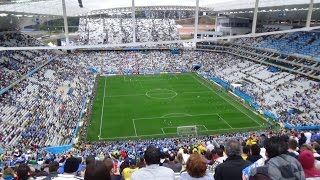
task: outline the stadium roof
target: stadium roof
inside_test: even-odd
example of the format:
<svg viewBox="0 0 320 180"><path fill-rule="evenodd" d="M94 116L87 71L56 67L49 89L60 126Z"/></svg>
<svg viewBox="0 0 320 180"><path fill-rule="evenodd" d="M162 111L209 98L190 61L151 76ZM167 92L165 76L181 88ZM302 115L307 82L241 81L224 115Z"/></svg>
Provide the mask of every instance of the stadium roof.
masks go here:
<svg viewBox="0 0 320 180"><path fill-rule="evenodd" d="M10 13L13 14L26 14L35 15L33 14L47 15L62 16L62 5L61 0L0 0L0 12L2 15ZM76 16L81 14L85 14L93 10L116 8L127 7L131 7L131 0L82 0L84 8L80 8L77 0L66 0L67 14L69 16ZM217 12L229 11L233 10L242 9L250 9L254 8L255 0L216 0L213 2L210 0L199 0L199 6L209 8ZM197 0L135 0L135 6L195 6ZM260 0L259 7L271 7L292 5L296 5L309 4L311 0ZM314 3L320 3L320 0L314 0Z"/></svg>

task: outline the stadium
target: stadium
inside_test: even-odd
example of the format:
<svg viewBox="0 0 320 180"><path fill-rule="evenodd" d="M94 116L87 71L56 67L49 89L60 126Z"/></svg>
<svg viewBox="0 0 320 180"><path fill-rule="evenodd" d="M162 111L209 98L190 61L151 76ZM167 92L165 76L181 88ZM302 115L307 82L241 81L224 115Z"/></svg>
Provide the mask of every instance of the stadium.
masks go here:
<svg viewBox="0 0 320 180"><path fill-rule="evenodd" d="M164 179L203 179L208 180L231 179L258 179L262 177L270 179L320 179L320 10L320 0L215 0L177 0L173 1L135 0L104 1L99 0L0 0L0 179L96 179Z"/></svg>

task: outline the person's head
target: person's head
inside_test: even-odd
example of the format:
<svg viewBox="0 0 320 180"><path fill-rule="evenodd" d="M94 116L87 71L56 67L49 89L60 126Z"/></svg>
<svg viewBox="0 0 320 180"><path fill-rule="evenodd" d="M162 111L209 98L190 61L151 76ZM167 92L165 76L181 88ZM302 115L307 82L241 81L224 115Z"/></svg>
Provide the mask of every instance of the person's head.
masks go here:
<svg viewBox="0 0 320 180"><path fill-rule="evenodd" d="M319 150L320 152L320 147L319 143L315 142L312 142L312 146L314 150L318 152Z"/></svg>
<svg viewBox="0 0 320 180"><path fill-rule="evenodd" d="M77 159L73 157L69 158L68 158L65 163L64 167L64 171L65 173L69 173L69 174L73 173L77 171L80 163L79 163L78 159Z"/></svg>
<svg viewBox="0 0 320 180"><path fill-rule="evenodd" d="M266 140L265 145L266 151L266 155L268 158L272 158L278 156L282 154L286 154L288 147L287 143L283 140L280 138L276 136L274 136L269 139Z"/></svg>
<svg viewBox="0 0 320 180"><path fill-rule="evenodd" d="M320 176L320 172L319 170L315 168L315 159L312 151L306 150L304 150L299 154L298 159L304 171L305 175L306 178L313 177L318 177Z"/></svg>
<svg viewBox="0 0 320 180"><path fill-rule="evenodd" d="M177 156L177 162L181 163L182 165L183 161L183 155L180 153L178 153Z"/></svg>
<svg viewBox="0 0 320 180"><path fill-rule="evenodd" d="M20 164L17 169L17 175L19 179L20 180L27 180L29 178L29 174L31 170L30 171L30 167L26 164Z"/></svg>
<svg viewBox="0 0 320 180"><path fill-rule="evenodd" d="M191 177L198 178L203 177L205 175L206 171L207 168L206 163L203 159L199 153L194 153L192 154L191 154L187 161L186 165L186 169L188 173Z"/></svg>
<svg viewBox="0 0 320 180"><path fill-rule="evenodd" d="M131 168L135 168L137 163L136 160L137 159L129 159L129 165Z"/></svg>
<svg viewBox="0 0 320 180"><path fill-rule="evenodd" d="M7 168L3 171L3 176L10 176L14 177L15 174L13 169L9 167Z"/></svg>
<svg viewBox="0 0 320 180"><path fill-rule="evenodd" d="M259 145L255 144L253 144L250 149L251 149L251 154L254 155L260 155L260 153L261 149L260 149Z"/></svg>
<svg viewBox="0 0 320 180"><path fill-rule="evenodd" d="M155 164L159 164L160 162L160 150L158 149L154 146L149 146L145 152L144 156L146 164L148 165Z"/></svg>
<svg viewBox="0 0 320 180"><path fill-rule="evenodd" d="M242 151L243 154L247 154L248 155L250 151L250 150L249 146L243 146Z"/></svg>
<svg viewBox="0 0 320 180"><path fill-rule="evenodd" d="M183 151L184 154L188 154L188 149L184 148Z"/></svg>
<svg viewBox="0 0 320 180"><path fill-rule="evenodd" d="M228 157L236 156L240 156L242 154L242 150L241 152L242 148L240 142L236 140L229 140L226 144L225 148L225 152Z"/></svg>
<svg viewBox="0 0 320 180"><path fill-rule="evenodd" d="M219 148L218 149L217 147L216 152L219 157L223 157L224 156L223 151L223 149Z"/></svg>
<svg viewBox="0 0 320 180"><path fill-rule="evenodd" d="M215 149L212 149L211 152L212 156L215 156L217 153Z"/></svg>
<svg viewBox="0 0 320 180"><path fill-rule="evenodd" d="M212 151L206 151L205 154L205 156L207 160L211 160L213 156L211 152Z"/></svg>
<svg viewBox="0 0 320 180"><path fill-rule="evenodd" d="M288 145L289 149L294 150L296 150L298 145L297 141L293 139L291 139L288 141Z"/></svg>
<svg viewBox="0 0 320 180"><path fill-rule="evenodd" d="M86 172L85 170L84 180L111 180L111 176L107 169L105 165L106 164L101 161L96 161L86 166Z"/></svg>
<svg viewBox="0 0 320 180"><path fill-rule="evenodd" d="M107 159L103 159L105 160L103 161L107 170L107 173L108 171L111 176L114 172L114 164L112 159L108 158Z"/></svg>
<svg viewBox="0 0 320 180"><path fill-rule="evenodd" d="M89 155L86 159L85 161L86 165L90 165L88 164L93 163L95 162L95 157L93 155Z"/></svg>
<svg viewBox="0 0 320 180"><path fill-rule="evenodd" d="M176 157L174 153L170 153L169 156L169 161L175 161L175 160Z"/></svg>
<svg viewBox="0 0 320 180"><path fill-rule="evenodd" d="M49 173L56 172L58 171L59 167L59 163L54 161L52 162L50 162L49 165Z"/></svg>
<svg viewBox="0 0 320 180"><path fill-rule="evenodd" d="M303 144L300 146L300 150L301 152L305 150L308 150L313 152L314 149L313 149L311 145L307 144Z"/></svg>
<svg viewBox="0 0 320 180"><path fill-rule="evenodd" d="M314 167L314 163L315 161L314 156L312 152L308 150L305 150L303 151L299 154L298 159L301 164L304 170L305 169L310 169Z"/></svg>

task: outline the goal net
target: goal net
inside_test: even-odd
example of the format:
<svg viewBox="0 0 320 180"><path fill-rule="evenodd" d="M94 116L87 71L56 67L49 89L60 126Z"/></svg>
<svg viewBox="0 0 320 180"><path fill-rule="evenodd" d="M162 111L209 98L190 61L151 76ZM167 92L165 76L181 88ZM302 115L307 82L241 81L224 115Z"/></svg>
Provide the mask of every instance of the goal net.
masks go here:
<svg viewBox="0 0 320 180"><path fill-rule="evenodd" d="M178 126L177 129L177 135L179 136L194 135L194 136L198 135L198 129L196 125L192 125L194 126Z"/></svg>

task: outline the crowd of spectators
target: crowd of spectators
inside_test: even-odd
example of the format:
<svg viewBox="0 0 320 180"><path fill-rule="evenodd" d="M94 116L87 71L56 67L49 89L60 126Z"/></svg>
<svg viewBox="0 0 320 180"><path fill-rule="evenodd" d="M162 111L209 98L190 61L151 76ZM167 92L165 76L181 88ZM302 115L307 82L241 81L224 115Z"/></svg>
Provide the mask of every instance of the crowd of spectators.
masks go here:
<svg viewBox="0 0 320 180"><path fill-rule="evenodd" d="M52 53L47 50L32 50L28 51L0 51L0 89L3 89L29 72L42 64L47 61L52 57ZM0 33L0 46L7 47L31 46L38 46L42 44L33 38L27 35L19 33Z"/></svg>
<svg viewBox="0 0 320 180"><path fill-rule="evenodd" d="M271 72L268 66L248 61L234 55L222 54L211 54L211 61L202 61L203 65L203 69L199 69L201 74L207 77L216 77L221 79L231 85L234 84L242 85L237 88L243 91L254 99L254 102L260 106L262 110L266 110L274 114L282 122L297 126L310 126L319 124L320 116L320 112L318 108L320 104L320 84L317 82L302 76L281 71L275 72Z"/></svg>
<svg viewBox="0 0 320 180"><path fill-rule="evenodd" d="M17 86L1 96L0 120L2 121L0 135L2 146L21 146L32 143L41 146L68 144L77 125L79 114L86 94L91 92L90 88L94 85L95 76L87 67L93 67L100 73L123 74L142 74L150 72L169 71L189 72L195 64L202 64L199 74L208 78L217 77L229 83L241 83L240 89L250 95L262 109L270 111L279 117L280 122L284 122L294 125L315 125L319 124L319 93L320 84L304 77L284 72L270 73L267 66L247 61L236 56L231 55L198 51L183 51L179 54L173 54L169 51L106 51L104 52L77 52L73 54L56 56L55 60L45 66ZM295 113L288 113L294 107L296 111ZM59 132L52 135L48 132Z"/></svg>
<svg viewBox="0 0 320 180"><path fill-rule="evenodd" d="M0 161L3 165L1 173L3 179L11 180L15 177L19 179L83 179L87 180L104 179L118 180L123 179L130 180L150 179L172 180L176 179L187 180L197 179L201 180L246 179L294 179L301 180L306 179L315 180L320 178L320 137L319 133L305 132L297 132L293 130L283 130L271 131L250 132L233 134L224 134L199 137L172 138L160 139L88 143L76 144L74 148L68 152L61 154L51 154L44 151L35 150L26 152L17 149L13 152L2 155Z"/></svg>
<svg viewBox="0 0 320 180"><path fill-rule="evenodd" d="M320 33L317 31L311 31L309 32L300 32L281 34L277 34L252 38L240 38L235 40L234 43L243 45L247 45L262 48L273 49L281 53L288 54L298 54L306 56L310 56L318 59L320 56L319 46L320 44ZM269 31L276 31L276 29L272 29Z"/></svg>
<svg viewBox="0 0 320 180"><path fill-rule="evenodd" d="M73 150L63 155L54 155L43 151L40 147L68 144L73 136L79 120L79 114L86 96L92 93L95 75L88 67L96 68L99 73L126 74L140 74L161 71L179 71L186 72L190 71L195 63L203 65L198 73L208 78L217 77L231 84L236 83L241 84L240 89L254 98L255 102L265 109L276 114L281 122L285 122L295 125L315 125L319 124L320 87L319 83L301 76L283 72L270 72L266 66L248 61L233 55L200 51L180 51L178 55L168 51L153 51L120 51L78 52L52 56L53 52L45 51L38 51L46 58L50 56L54 59L13 88L0 96L0 147L5 149L6 153L0 156L0 161L4 163L2 177L26 179L30 176L45 180L49 175L56 179L108 179L112 178L151 179L155 177L166 179L237 179L242 178L244 168L255 162L259 161L261 168L251 170L247 176L261 176L300 179L319 176L319 156L320 146L318 140L320 135L309 132L301 133L293 131L281 131L281 133L261 132L232 134L215 136L131 141L101 142L91 144L83 142L75 145ZM11 74L4 70L1 75L1 84L4 88L11 83L6 81L14 73L19 73L20 69L10 69ZM6 63L0 64L6 69L11 68L7 66L17 59L6 54L0 57L8 58ZM21 64L29 64L33 62L32 56L20 56ZM294 107L299 113L286 114ZM16 54L27 54L33 51L17 51ZM9 44L15 40L5 39ZM21 36L11 36L14 39ZM9 151L15 149L14 153Z"/></svg>
<svg viewBox="0 0 320 180"><path fill-rule="evenodd" d="M115 44L129 43L133 43L133 31L132 26L133 22L131 18L92 18L86 17L88 18L80 18L79 23L79 43L83 45ZM175 21L172 19L136 19L136 42L152 42L167 41L180 40L180 39ZM166 45L167 47L172 46L177 47L177 44L173 44L169 45Z"/></svg>

